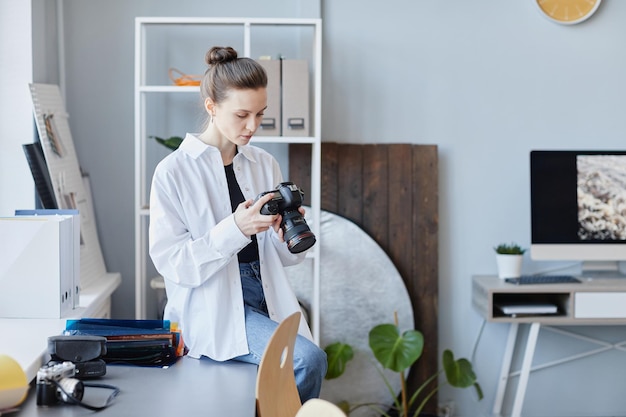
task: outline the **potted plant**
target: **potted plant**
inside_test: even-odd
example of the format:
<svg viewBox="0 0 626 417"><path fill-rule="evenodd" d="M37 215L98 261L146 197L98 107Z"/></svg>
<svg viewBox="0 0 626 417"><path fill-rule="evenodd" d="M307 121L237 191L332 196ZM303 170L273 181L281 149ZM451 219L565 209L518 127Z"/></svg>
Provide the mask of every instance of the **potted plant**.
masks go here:
<svg viewBox="0 0 626 417"><path fill-rule="evenodd" d="M394 404L378 404L374 403L352 404L343 401L338 404L347 415L358 408L366 406L371 407L383 416L418 417L431 397L446 383L459 388L475 387L479 400L483 398L482 389L478 383L470 362L466 358L455 359L453 353L449 350L444 351L442 357L443 368L430 377L412 393L407 392L405 373L421 356L424 344L423 334L417 330L408 330L401 334L399 330L396 315L395 324L381 324L372 328L369 333L369 346L379 366L378 370L394 400ZM328 368L326 379L335 379L343 374L347 364L353 357L352 347L347 343L337 342L325 347L328 359ZM382 369L389 369L399 375L401 392L399 399ZM441 372L445 372L446 381L432 388L432 383L437 381Z"/></svg>
<svg viewBox="0 0 626 417"><path fill-rule="evenodd" d="M523 255L526 250L516 243L501 243L495 247L497 265L499 278L503 279L508 278L519 277L521 274Z"/></svg>

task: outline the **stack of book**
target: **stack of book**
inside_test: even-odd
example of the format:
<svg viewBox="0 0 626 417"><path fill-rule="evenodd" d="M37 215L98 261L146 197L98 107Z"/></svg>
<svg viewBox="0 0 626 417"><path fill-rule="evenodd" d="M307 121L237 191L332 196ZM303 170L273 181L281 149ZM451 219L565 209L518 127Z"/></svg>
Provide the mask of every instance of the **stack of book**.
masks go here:
<svg viewBox="0 0 626 417"><path fill-rule="evenodd" d="M168 366L174 363L177 359L185 354L185 349L180 330L176 324L166 320L130 320L90 319L66 320L65 335L85 335L102 336L106 338L106 354L101 357L106 362L112 364L127 364L143 366Z"/></svg>

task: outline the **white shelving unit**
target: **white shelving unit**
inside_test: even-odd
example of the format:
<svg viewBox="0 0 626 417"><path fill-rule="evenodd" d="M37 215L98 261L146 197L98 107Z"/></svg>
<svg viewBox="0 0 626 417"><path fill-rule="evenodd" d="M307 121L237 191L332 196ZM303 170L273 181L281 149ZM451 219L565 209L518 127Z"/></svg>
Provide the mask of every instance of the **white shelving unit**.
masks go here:
<svg viewBox="0 0 626 417"><path fill-rule="evenodd" d="M278 144L307 143L312 145L311 176L312 180L308 192L311 198L310 227L319 239L320 235L321 189L320 183L321 169L321 32L321 19L279 18L199 18L137 17L135 23L135 76L134 91L135 109L135 258L135 315L137 319L147 318L146 299L150 288L148 276L151 263L148 254L147 232L149 219L149 190L151 177L147 155L148 132L147 127L149 98L157 96L180 97L179 95L198 96L200 88L167 85L165 81L154 81L154 70L149 69L150 31L154 28L190 28L189 39L197 40L196 31L206 26L221 32L212 39L204 40L206 46L204 52L214 45L233 46L243 56L257 58L254 54L269 55L264 51L258 51L254 44L256 30L266 28L272 33L289 28L306 31L300 40L297 36L281 36L279 40L310 50L311 90L311 135L305 137L273 136L255 136L252 142ZM319 242L308 252L313 264L313 289L311 311L312 330L314 338L319 341L320 246ZM159 51L159 58L170 67L176 67L177 62L168 62L169 56L185 53L186 43L182 42L180 49ZM240 44L239 48L232 44L225 44L221 34L223 28L224 38L229 36L239 37ZM156 32L154 42L167 42L169 38ZM279 50L270 53L281 54L285 51ZM196 62L201 55L192 57ZM267 44L279 44L271 41Z"/></svg>

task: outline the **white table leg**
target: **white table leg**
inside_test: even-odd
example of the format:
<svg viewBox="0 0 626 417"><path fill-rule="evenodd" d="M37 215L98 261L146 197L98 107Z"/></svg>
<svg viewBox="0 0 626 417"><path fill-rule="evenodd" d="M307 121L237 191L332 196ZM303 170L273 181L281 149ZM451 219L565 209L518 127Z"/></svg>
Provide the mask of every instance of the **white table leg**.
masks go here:
<svg viewBox="0 0 626 417"><path fill-rule="evenodd" d="M519 325L518 323L511 323L509 329L506 346L503 358L496 394L492 411L494 416L501 416L503 402L511 366L512 359L516 341Z"/></svg>
<svg viewBox="0 0 626 417"><path fill-rule="evenodd" d="M531 324L529 332L520 375L516 394L513 406L511 417L520 417L523 403L528 382L532 362L540 328L540 323L536 322Z"/></svg>

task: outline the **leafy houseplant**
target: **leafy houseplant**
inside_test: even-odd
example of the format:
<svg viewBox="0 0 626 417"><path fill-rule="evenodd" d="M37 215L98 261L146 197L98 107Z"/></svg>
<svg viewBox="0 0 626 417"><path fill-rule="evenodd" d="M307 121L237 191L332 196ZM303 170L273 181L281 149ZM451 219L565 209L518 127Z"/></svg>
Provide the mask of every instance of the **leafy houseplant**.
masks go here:
<svg viewBox="0 0 626 417"><path fill-rule="evenodd" d="M437 372L426 380L414 393L408 393L405 378L405 373L422 355L424 344L423 334L417 330L408 330L400 334L398 327L396 314L395 324L381 324L372 328L369 333L369 346L380 367L399 373L401 392L400 398L396 398L396 394L386 376L381 369L377 368L391 395L395 400L391 409L396 411L398 417L417 417L432 396L446 383L459 388L475 387L479 399L483 398L482 389L478 383L470 362L466 359L455 359L453 353L449 350L444 351L442 357L443 370ZM353 351L351 345L340 342L336 342L325 348L328 359L328 368L326 379L335 379L344 373L347 364L353 357ZM339 405L347 415L358 408L368 406L385 416L390 417L387 410L390 405L366 403L353 405L343 401ZM447 381L433 388L428 387L444 371ZM418 398L422 401L417 404Z"/></svg>
<svg viewBox="0 0 626 417"><path fill-rule="evenodd" d="M182 137L174 136L171 137L166 139L155 136L151 136L149 137L154 139L159 143L165 146L171 150L176 150L179 146L183 139Z"/></svg>

